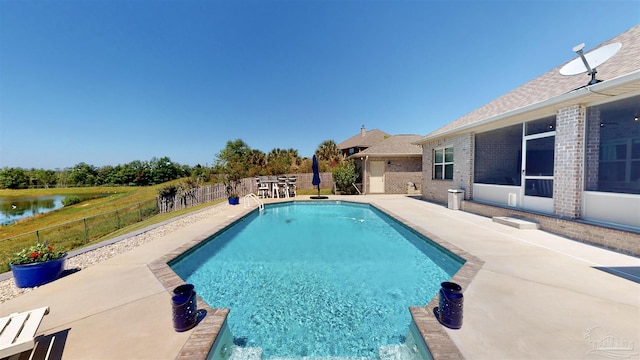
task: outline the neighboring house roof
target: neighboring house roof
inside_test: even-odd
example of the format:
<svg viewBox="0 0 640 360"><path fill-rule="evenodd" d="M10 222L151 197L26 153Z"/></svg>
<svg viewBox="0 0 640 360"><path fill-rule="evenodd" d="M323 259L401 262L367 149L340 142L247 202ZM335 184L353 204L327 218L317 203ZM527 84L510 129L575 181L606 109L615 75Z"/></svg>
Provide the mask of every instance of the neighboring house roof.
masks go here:
<svg viewBox="0 0 640 360"><path fill-rule="evenodd" d="M360 152L349 157L352 158L356 158L364 155L380 157L422 157L422 146L413 144L423 136L412 134L409 135L394 135Z"/></svg>
<svg viewBox="0 0 640 360"><path fill-rule="evenodd" d="M380 130L376 129L365 131L363 126L361 132L346 140L337 145L339 149L343 150L351 148L367 148L385 139L389 134Z"/></svg>
<svg viewBox="0 0 640 360"><path fill-rule="evenodd" d="M602 44L596 48L612 43L619 42L623 45L620 50L606 62L598 66L596 78L602 82L586 87L591 79L586 73L570 76L561 75L559 71L564 64L490 102L485 105L430 133L416 142L422 144L437 138L485 125L509 118L517 120L517 116L526 112L531 120L532 112L543 116L550 115L548 112L578 103L576 99L580 98L579 103L587 103L591 101L602 101L605 97L615 96L640 90L640 24ZM570 61L577 57L573 56Z"/></svg>

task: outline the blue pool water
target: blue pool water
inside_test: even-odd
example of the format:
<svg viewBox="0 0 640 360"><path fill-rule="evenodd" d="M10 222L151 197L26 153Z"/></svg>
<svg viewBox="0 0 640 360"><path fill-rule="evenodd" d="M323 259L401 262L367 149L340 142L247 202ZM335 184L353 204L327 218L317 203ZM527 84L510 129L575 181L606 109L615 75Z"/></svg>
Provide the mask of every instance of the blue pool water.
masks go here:
<svg viewBox="0 0 640 360"><path fill-rule="evenodd" d="M375 357L379 346L404 343L412 319L407 307L414 305L425 305L437 294L441 282L449 279L461 266L464 260L435 248L425 239L369 205L330 202L324 203L297 202L267 206L262 214L255 212L213 237L196 250L170 264L174 271L188 283L193 283L198 293L210 306L231 308L228 323L236 345L263 348L263 358L312 356Z"/></svg>

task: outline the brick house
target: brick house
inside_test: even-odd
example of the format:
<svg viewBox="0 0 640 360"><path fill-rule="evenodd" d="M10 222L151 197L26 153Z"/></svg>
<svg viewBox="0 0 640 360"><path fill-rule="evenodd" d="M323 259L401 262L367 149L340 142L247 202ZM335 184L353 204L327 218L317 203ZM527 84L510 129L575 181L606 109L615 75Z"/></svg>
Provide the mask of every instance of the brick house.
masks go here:
<svg viewBox="0 0 640 360"><path fill-rule="evenodd" d="M585 74L566 76L558 72L564 64L414 142L423 147L422 173L423 181L421 192L424 199L439 203L448 202L448 188L465 191L460 209L488 216L512 216L530 219L539 223L542 229L576 239L634 254L640 254L640 111L640 24L595 48L619 42L621 49L607 61L597 67L597 83L590 82L592 76Z"/></svg>
<svg viewBox="0 0 640 360"><path fill-rule="evenodd" d="M421 135L393 135L378 143L349 157L355 160L362 176L362 187L363 193L382 194L380 193L395 194L419 193L422 182L422 148L414 143L420 139Z"/></svg>

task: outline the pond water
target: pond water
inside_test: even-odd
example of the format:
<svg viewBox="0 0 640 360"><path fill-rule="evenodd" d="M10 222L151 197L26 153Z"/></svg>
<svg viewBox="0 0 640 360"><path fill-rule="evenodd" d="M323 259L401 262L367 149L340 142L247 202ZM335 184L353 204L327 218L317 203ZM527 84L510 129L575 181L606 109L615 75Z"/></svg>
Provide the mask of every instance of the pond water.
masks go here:
<svg viewBox="0 0 640 360"><path fill-rule="evenodd" d="M59 209L63 207L63 200L67 197L64 195L53 195L51 196L23 197L0 198L0 225L6 225L11 224L19 220L31 217Z"/></svg>

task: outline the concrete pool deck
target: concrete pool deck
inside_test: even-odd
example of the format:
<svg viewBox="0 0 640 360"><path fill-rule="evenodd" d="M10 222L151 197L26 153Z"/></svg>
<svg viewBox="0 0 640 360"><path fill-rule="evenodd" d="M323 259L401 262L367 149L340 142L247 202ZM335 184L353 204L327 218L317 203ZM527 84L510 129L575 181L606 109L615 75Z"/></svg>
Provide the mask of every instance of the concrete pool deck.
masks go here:
<svg viewBox="0 0 640 360"><path fill-rule="evenodd" d="M419 228L480 259L484 263L468 286L464 287L464 323L460 330L444 329L461 353L451 355L474 359L576 359L621 358L640 359L640 259L570 240L538 230L522 230L494 222L490 219L399 195L348 197L330 195L330 199L369 202L396 215ZM195 239L206 237L249 211L243 207L223 204L224 210L206 219L165 235L149 243L60 279L1 304L0 315L46 306L51 308L38 330L42 344L55 337L54 346L65 359L174 359L181 353L188 339L200 326L180 334L172 330L171 297L163 281L155 276L149 265Z"/></svg>

